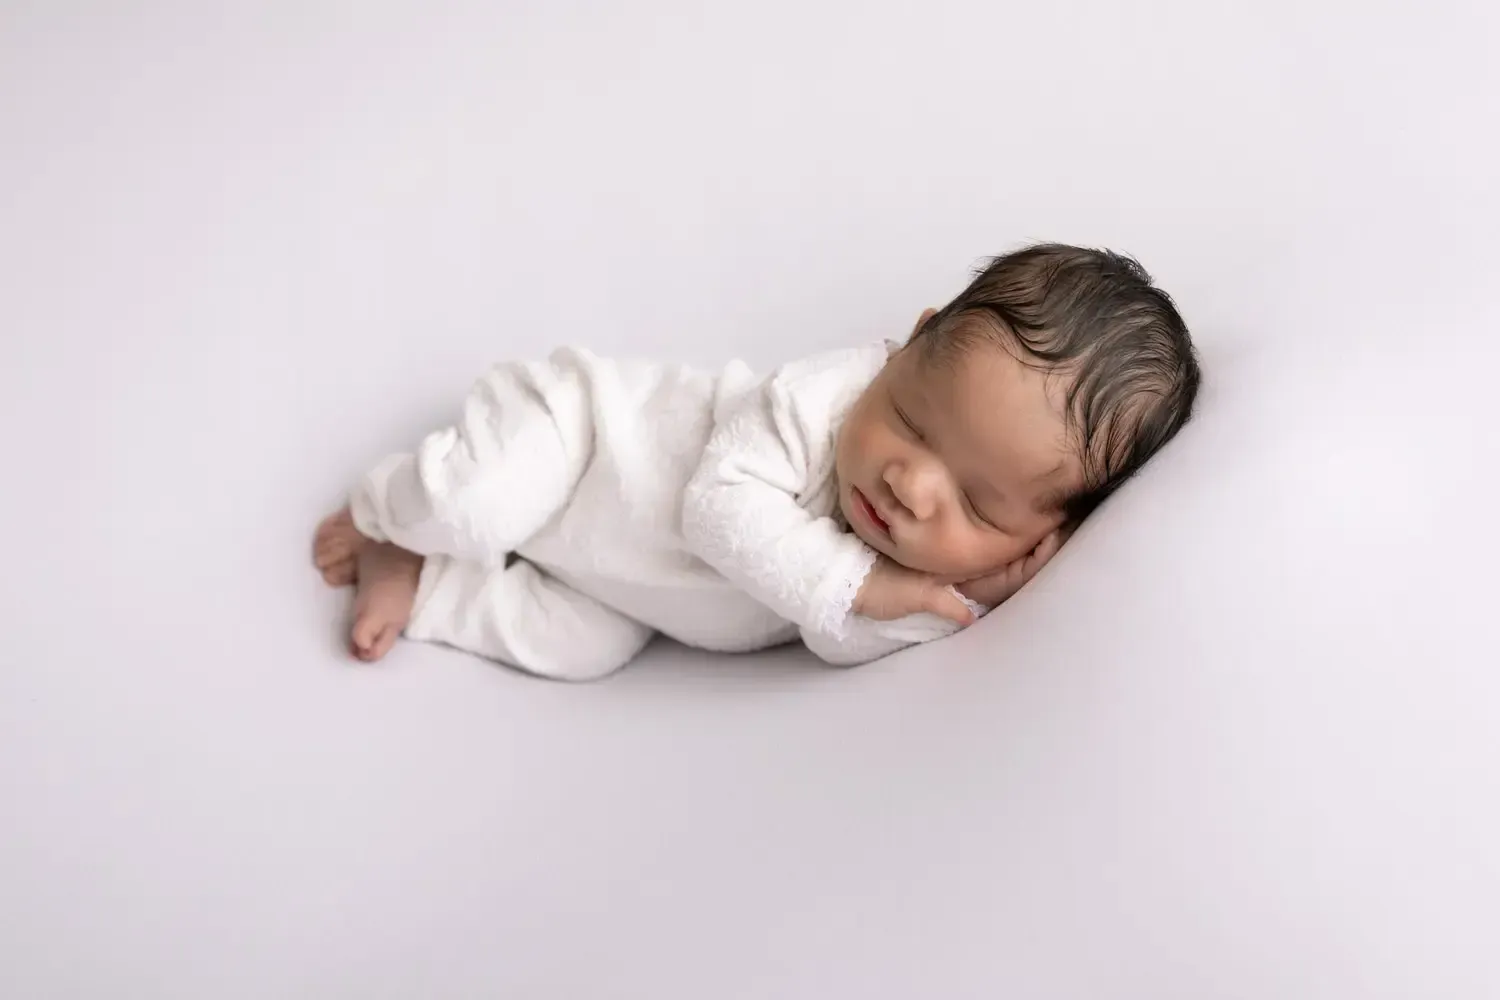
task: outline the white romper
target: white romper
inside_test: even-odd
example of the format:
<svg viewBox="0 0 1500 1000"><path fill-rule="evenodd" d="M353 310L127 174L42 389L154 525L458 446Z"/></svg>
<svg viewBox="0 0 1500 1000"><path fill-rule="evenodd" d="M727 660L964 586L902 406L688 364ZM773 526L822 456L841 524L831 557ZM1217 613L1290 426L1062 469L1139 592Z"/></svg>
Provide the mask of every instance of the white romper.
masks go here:
<svg viewBox="0 0 1500 1000"><path fill-rule="evenodd" d="M604 360L577 349L557 350L547 362L498 364L473 387L457 424L429 435L415 452L389 456L364 478L350 499L359 531L426 556L407 637L449 644L542 676L574 681L601 677L627 663L656 632L703 650L748 651L802 638L819 657L834 664L859 664L958 628L931 614L882 623L851 614L851 604L877 555L840 521L833 453L843 416L887 361L893 345L882 344L822 354L786 365L762 381L737 361L716 374L678 365Z"/></svg>

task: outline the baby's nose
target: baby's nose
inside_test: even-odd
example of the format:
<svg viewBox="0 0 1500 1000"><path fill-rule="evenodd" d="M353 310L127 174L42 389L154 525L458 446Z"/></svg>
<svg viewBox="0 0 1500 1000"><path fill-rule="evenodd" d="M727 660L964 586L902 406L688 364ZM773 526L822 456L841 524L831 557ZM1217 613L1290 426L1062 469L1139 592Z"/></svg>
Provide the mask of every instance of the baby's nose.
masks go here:
<svg viewBox="0 0 1500 1000"><path fill-rule="evenodd" d="M888 472L886 479L896 500L909 511L913 518L920 521L930 519L937 512L937 495L930 477L921 467L907 467Z"/></svg>

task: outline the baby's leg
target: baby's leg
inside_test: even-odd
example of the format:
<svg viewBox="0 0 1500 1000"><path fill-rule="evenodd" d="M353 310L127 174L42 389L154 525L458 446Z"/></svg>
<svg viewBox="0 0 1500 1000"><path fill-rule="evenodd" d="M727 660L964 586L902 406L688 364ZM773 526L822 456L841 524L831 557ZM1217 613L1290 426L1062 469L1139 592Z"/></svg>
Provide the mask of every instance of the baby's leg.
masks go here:
<svg viewBox="0 0 1500 1000"><path fill-rule="evenodd" d="M361 533L377 541L388 541L421 555L445 555L497 566L556 515L567 503L593 449L593 415L588 374L580 365L560 359L552 363L496 365L469 393L457 422L426 437L415 452L389 456L363 479L351 496L352 518Z"/></svg>
<svg viewBox="0 0 1500 1000"><path fill-rule="evenodd" d="M406 631L408 638L444 643L552 679L574 681L592 680L612 673L633 658L648 642L653 630L580 593L522 559L506 567L482 565L441 555L427 557L414 612Z"/></svg>

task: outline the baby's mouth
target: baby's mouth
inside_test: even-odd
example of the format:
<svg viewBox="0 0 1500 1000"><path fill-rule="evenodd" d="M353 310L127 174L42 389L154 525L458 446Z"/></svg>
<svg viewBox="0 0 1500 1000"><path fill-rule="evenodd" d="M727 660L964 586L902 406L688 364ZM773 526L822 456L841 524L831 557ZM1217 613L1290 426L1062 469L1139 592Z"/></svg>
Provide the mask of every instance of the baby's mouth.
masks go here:
<svg viewBox="0 0 1500 1000"><path fill-rule="evenodd" d="M854 505L861 515L883 534L890 536L890 526L880 515L874 506L863 493L856 487L851 487L851 492Z"/></svg>

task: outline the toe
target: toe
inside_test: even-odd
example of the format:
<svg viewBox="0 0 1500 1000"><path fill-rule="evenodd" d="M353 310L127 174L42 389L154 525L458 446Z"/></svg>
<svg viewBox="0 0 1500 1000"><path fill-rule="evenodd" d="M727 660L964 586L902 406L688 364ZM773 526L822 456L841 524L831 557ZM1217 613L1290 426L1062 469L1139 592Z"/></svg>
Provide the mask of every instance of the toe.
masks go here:
<svg viewBox="0 0 1500 1000"><path fill-rule="evenodd" d="M369 616L362 615L357 617L351 629L351 649L357 657L368 660L383 624L377 619Z"/></svg>
<svg viewBox="0 0 1500 1000"><path fill-rule="evenodd" d="M350 557L352 553L352 549L347 539L334 537L320 537L315 544L314 553L315 564L320 568Z"/></svg>
<svg viewBox="0 0 1500 1000"><path fill-rule="evenodd" d="M370 660L380 660L392 649L400 635L400 628L393 623L384 625L379 632L370 650Z"/></svg>
<svg viewBox="0 0 1500 1000"><path fill-rule="evenodd" d="M351 631L351 652L358 658L367 662L373 662L382 658L389 652L401 635L402 626L388 617L376 615L364 614L357 618Z"/></svg>
<svg viewBox="0 0 1500 1000"><path fill-rule="evenodd" d="M352 585L356 580L357 574L356 570L357 564L353 558L322 567L322 577L327 585L333 587L342 587Z"/></svg>
<svg viewBox="0 0 1500 1000"><path fill-rule="evenodd" d="M315 560L321 566L324 560L335 560L344 558L355 553L362 542L362 538L354 526L351 515L346 509L321 520L315 531L313 548Z"/></svg>

